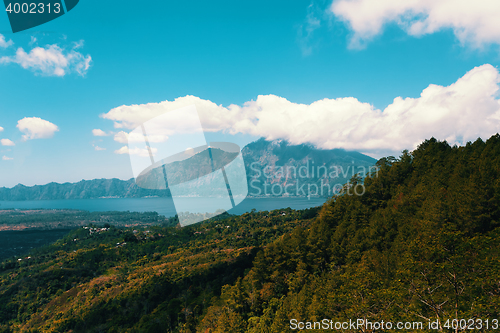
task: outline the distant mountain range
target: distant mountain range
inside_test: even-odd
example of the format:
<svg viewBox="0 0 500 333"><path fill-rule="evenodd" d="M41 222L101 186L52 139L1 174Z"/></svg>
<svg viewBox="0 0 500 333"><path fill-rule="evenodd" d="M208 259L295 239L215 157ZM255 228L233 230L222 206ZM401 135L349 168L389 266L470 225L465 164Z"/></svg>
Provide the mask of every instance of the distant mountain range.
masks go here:
<svg viewBox="0 0 500 333"><path fill-rule="evenodd" d="M285 140L268 141L261 139L245 146L242 150L248 178L250 196L271 196L276 195L281 196L285 195L296 196L332 196L334 190L338 190L357 173L364 178L369 172L374 170L375 159L357 152L347 151L341 149L323 150L317 149L311 145L304 144L298 145L291 145Z"/></svg>
<svg viewBox="0 0 500 333"><path fill-rule="evenodd" d="M356 172L364 177L377 160L360 153L346 151L342 149L321 150L307 144L291 145L284 140L267 141L263 138L249 144L242 149L249 187L249 196L331 196L334 190L346 183ZM134 179L125 180L113 179L81 180L76 183L52 183L30 187L19 184L12 188L0 188L0 200L5 201L40 200L73 199L88 199L108 197L125 198L136 198L152 196L166 197L170 196L170 191L163 189L147 189L138 187ZM195 163L176 162L171 164L168 173L168 183L178 183L188 180L196 179L200 173L207 174L207 169L210 165L207 149L191 158ZM163 172L161 168L157 168L142 176L140 184L151 184L163 177ZM234 154L212 149L214 160L223 161L229 161L234 158ZM192 185L191 195L198 195L195 181Z"/></svg>

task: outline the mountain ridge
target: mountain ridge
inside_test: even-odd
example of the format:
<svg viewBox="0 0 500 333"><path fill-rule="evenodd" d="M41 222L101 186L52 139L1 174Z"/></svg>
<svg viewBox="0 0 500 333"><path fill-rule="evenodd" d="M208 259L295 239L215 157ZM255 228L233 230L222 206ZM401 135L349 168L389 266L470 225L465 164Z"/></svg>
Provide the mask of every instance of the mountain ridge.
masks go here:
<svg viewBox="0 0 500 333"><path fill-rule="evenodd" d="M281 189L288 185L288 196L300 196L305 194L297 190L300 186L311 187L316 186L320 187L326 180L330 184L337 183L342 185L349 180L353 174L354 167L367 168L375 164L376 160L358 152L346 151L342 149L322 150L307 144L291 145L285 140L268 141L262 138L243 147L242 152L246 170L249 187L249 196L284 195L275 189L277 185ZM134 178L126 180L116 178L84 180L73 183L69 182L61 183L52 182L47 184L30 186L19 184L11 188L0 187L0 201L52 200L71 199L92 199L112 197L117 198L138 198L155 196L160 197L170 197L170 191L163 189L145 189L136 185ZM335 167L342 168L342 173L335 179L322 179L314 175L310 176L311 170L322 166L331 169ZM304 179L293 179L286 175L281 174L284 169L294 171L301 170L308 174ZM269 193L270 185L274 186L274 193ZM332 193L325 193L321 196L330 196ZM195 183L192 191L196 191Z"/></svg>

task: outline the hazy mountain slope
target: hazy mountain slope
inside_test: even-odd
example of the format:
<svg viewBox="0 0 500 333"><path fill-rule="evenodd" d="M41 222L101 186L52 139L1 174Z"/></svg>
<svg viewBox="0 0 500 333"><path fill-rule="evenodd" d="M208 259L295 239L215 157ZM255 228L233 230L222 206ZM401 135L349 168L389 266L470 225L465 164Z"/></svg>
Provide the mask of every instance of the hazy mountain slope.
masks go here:
<svg viewBox="0 0 500 333"><path fill-rule="evenodd" d="M166 196L165 191L147 190L137 187L133 179L127 181L116 179L95 179L93 180L83 180L77 183L66 183L62 184L56 183L51 183L44 185L38 185L30 187L19 184L12 188L0 188L0 200L10 201L25 200L45 200L68 199L85 199L105 197L140 197L156 195L161 196Z"/></svg>
<svg viewBox="0 0 500 333"><path fill-rule="evenodd" d="M246 166L249 185L249 195L263 195L282 195L286 192L291 195L305 196L309 195L332 196L334 189L339 189L355 174L360 174L362 178L374 169L375 159L357 152L349 152L342 149L323 150L317 149L310 145L291 145L283 140L267 141L262 139L249 144L242 150Z"/></svg>
<svg viewBox="0 0 500 333"><path fill-rule="evenodd" d="M353 173L367 171L369 166L373 166L376 160L360 153L346 151L341 149L325 150L320 150L308 145L291 145L282 140L268 141L261 139L244 147L242 151L246 169L250 196L275 195L280 196L284 194L304 196L310 193L314 195L316 191L320 196L323 184L323 196L331 195L335 184L342 185L352 177ZM31 200L83 199L106 197L135 198L150 196L158 196L165 197L170 196L169 191L144 189L136 185L134 179L127 180L111 179L96 179L92 180L83 180L77 183L52 183L29 187L19 184L12 188L0 188L0 200L8 201ZM194 179L201 173L206 174L210 165L208 154L201 152L192 157L188 163L184 161L172 163L168 172L169 182L177 183ZM144 182L150 185L163 180L163 172L161 167L153 170L144 176ZM231 161L234 156L226 156L219 150L213 148L214 158L220 157L221 161ZM193 195L206 195L206 193L197 193L196 181L192 187ZM322 176L326 169L327 178L317 176L318 167Z"/></svg>

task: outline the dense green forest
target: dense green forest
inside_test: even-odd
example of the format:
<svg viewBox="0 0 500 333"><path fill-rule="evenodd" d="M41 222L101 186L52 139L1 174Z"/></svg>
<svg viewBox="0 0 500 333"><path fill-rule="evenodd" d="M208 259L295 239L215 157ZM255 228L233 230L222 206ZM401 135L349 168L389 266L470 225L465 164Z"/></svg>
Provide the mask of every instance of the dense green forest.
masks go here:
<svg viewBox="0 0 500 333"><path fill-rule="evenodd" d="M178 221L176 222L171 218L164 217L155 212L147 212L143 213L126 211L126 212L111 211L107 212L93 212L78 210L71 210L67 209L63 210L49 209L28 210L20 209L0 209L0 230L42 229L46 230L64 228L72 228L92 224L107 224L124 227L139 225L152 225L175 226Z"/></svg>
<svg viewBox="0 0 500 333"><path fill-rule="evenodd" d="M38 249L20 258L13 258L0 264L0 321L3 331L38 332L108 332L129 330L137 332L162 332L181 329L185 326L195 330L200 315L210 306L213 297L219 296L223 286L232 284L248 270L256 253L265 245L292 231L296 227L308 223L317 213L319 208L302 211L287 209L270 212L253 212L236 217L226 213L205 223L183 228L169 226L176 220L168 219L155 226L138 226L131 228L119 228L108 222L81 227L50 246ZM141 220L147 221L157 215L144 213ZM124 217L129 214L115 214Z"/></svg>
<svg viewBox="0 0 500 333"><path fill-rule="evenodd" d="M431 139L424 142L413 152L404 151L399 158L388 157L377 161L379 171L364 179L354 177L341 195L333 197L322 208L297 211L289 209L270 212L253 212L238 216L221 216L216 220L183 228L158 226L126 228L80 228L54 244L30 253L30 259L4 261L0 268L0 322L4 332L290 332L291 321L316 322L326 319L338 322L361 319L373 322L409 322L438 323L437 331L450 332L469 331L492 332L500 316L500 135L495 135L486 142L478 140L463 147L450 147L447 143ZM371 332L384 330L367 327L347 328L342 332ZM453 329L450 324L452 319L466 319L466 327ZM351 195L355 185L364 186L363 195Z"/></svg>

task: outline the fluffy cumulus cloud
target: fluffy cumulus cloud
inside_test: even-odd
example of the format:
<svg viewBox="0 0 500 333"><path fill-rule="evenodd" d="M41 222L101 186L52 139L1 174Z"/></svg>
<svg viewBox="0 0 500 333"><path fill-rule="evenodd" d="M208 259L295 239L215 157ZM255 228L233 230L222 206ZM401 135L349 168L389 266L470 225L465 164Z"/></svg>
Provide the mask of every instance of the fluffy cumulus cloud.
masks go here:
<svg viewBox="0 0 500 333"><path fill-rule="evenodd" d="M15 143L12 141L8 139L1 139L0 142L2 146L15 146Z"/></svg>
<svg viewBox="0 0 500 333"><path fill-rule="evenodd" d="M362 47L364 43L382 32L387 23L396 23L410 35L419 36L436 32L443 29L452 29L459 40L462 44L469 44L477 48L488 43L500 44L500 26L497 21L500 16L500 1L492 0L477 0L473 1L465 0L386 0L382 1L366 0L335 0L332 4L330 9L333 14L346 22L354 32L350 47Z"/></svg>
<svg viewBox="0 0 500 333"><path fill-rule="evenodd" d="M92 132L94 136L102 137L103 136L108 136L108 134L102 130L100 129L93 129Z"/></svg>
<svg viewBox="0 0 500 333"><path fill-rule="evenodd" d="M13 158L9 157L4 155L2 158L2 160L6 161L13 160Z"/></svg>
<svg viewBox="0 0 500 333"><path fill-rule="evenodd" d="M121 132L116 133L114 137L114 140L121 143L139 143L144 142L144 137L142 134L136 133L130 133L130 134L123 131L119 131ZM156 133L152 133L147 136L148 142L153 143L159 143L167 141L168 137L168 135L163 134L159 131Z"/></svg>
<svg viewBox="0 0 500 333"><path fill-rule="evenodd" d="M92 144L92 145L96 151L103 151L107 149L94 144Z"/></svg>
<svg viewBox="0 0 500 333"><path fill-rule="evenodd" d="M309 104L298 104L274 95L258 96L257 100L247 102L241 106L236 105L224 106L192 96L183 97L170 101L140 105L122 106L111 110L100 117L114 121L114 127L132 130L143 122L161 114L190 105L196 105L203 127L207 131L224 131L232 134L241 133L264 137L268 139L286 139L294 144L309 143L324 149L340 148L351 149L373 154L377 152L399 152L404 149L413 149L424 140L433 137L442 140L446 140L451 144L463 144L479 137L486 138L500 131L500 103L496 96L499 90L500 75L497 69L487 64L471 70L450 86L429 85L418 98L408 98L396 97L392 103L382 111L353 97L320 100ZM122 131L115 140L126 143L126 133ZM172 132L167 128L162 134L166 135ZM183 127L182 120L179 119L179 128ZM124 146L120 151L127 152ZM173 122L172 129L178 124Z"/></svg>
<svg viewBox="0 0 500 333"><path fill-rule="evenodd" d="M4 129L4 128L0 126L0 131L1 133Z"/></svg>
<svg viewBox="0 0 500 333"><path fill-rule="evenodd" d="M38 46L33 48L27 53L22 47L19 47L14 55L0 57L0 64L16 63L25 69L28 69L40 74L50 76L57 76L61 77L71 73L76 73L82 76L86 74L91 64L91 55L84 55L77 50L81 47L82 43L75 43L73 47L69 50L62 48L56 44L50 45L43 47Z"/></svg>
<svg viewBox="0 0 500 333"><path fill-rule="evenodd" d="M204 110L203 114L200 114L204 121L206 130L211 130L218 131L227 121L224 116L227 112L231 112L232 116L237 117L239 113L239 106L232 106L225 108L208 100L204 100L194 96L179 97L173 101L166 101L158 103L151 103L139 105L132 105L128 106L124 105L113 109L107 113L101 115L102 118L114 121L114 127L124 129L134 129L148 120L168 112L192 105L196 105L199 110ZM178 131L180 129L189 129L193 120L182 117L175 119L175 123L170 124L163 124L167 127L166 132ZM240 114L240 119L244 116Z"/></svg>
<svg viewBox="0 0 500 333"><path fill-rule="evenodd" d="M141 157L149 157L149 151L147 147L141 148L135 148L131 149L130 150L128 146L124 146L114 152L117 154L122 154L137 155ZM157 153L157 149L155 148L151 148L151 152L153 156Z"/></svg>
<svg viewBox="0 0 500 333"><path fill-rule="evenodd" d="M13 44L12 40L6 41L5 36L4 37L1 33L0 36L0 48L6 48L12 45L13 45Z"/></svg>
<svg viewBox="0 0 500 333"><path fill-rule="evenodd" d="M36 117L26 117L18 121L17 127L23 134L23 140L40 139L52 138L55 132L59 131L58 126L46 120Z"/></svg>

